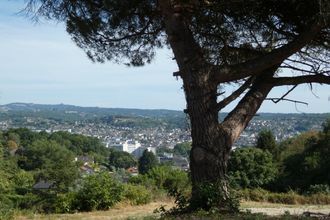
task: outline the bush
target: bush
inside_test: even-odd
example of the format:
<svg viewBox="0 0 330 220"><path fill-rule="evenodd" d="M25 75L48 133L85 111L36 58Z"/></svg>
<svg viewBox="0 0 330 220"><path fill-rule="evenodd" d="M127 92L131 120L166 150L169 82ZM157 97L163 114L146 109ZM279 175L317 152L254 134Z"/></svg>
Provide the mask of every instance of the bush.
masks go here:
<svg viewBox="0 0 330 220"><path fill-rule="evenodd" d="M311 185L307 191L306 193L307 195L320 194L325 194L330 195L330 189L329 185L325 184L317 184L315 185Z"/></svg>
<svg viewBox="0 0 330 220"><path fill-rule="evenodd" d="M185 191L190 189L190 181L186 172L173 168L170 166L159 166L152 168L147 174L148 178L154 181L156 187L159 188L164 189L168 191L174 189L178 190L179 191Z"/></svg>
<svg viewBox="0 0 330 220"><path fill-rule="evenodd" d="M309 195L309 196L300 195L294 191L290 191L286 193L273 193L259 188L257 189L248 189L240 190L239 193L242 199L249 201L264 202L276 203L285 204L314 204L321 205L330 204L330 195L326 194L321 194L321 193Z"/></svg>
<svg viewBox="0 0 330 220"><path fill-rule="evenodd" d="M151 200L152 195L150 191L147 190L147 188L141 185L137 185L127 184L125 185L124 186L124 190L123 197L128 200L133 205L140 205L149 203Z"/></svg>
<svg viewBox="0 0 330 220"><path fill-rule="evenodd" d="M107 173L102 173L93 175L85 177L87 178L83 180L82 188L78 191L77 196L78 210L82 211L103 210L107 210L122 199L123 189L123 185L116 181Z"/></svg>
<svg viewBox="0 0 330 220"><path fill-rule="evenodd" d="M254 188L262 186L269 183L275 179L277 172L277 167L273 162L272 155L267 151L262 151L261 149L250 147L238 149L232 153L229 162L229 176L231 183L235 186L245 188Z"/></svg>
<svg viewBox="0 0 330 220"><path fill-rule="evenodd" d="M0 195L0 219L6 220L13 219L13 215L14 213L12 201L6 197L2 195Z"/></svg>
<svg viewBox="0 0 330 220"><path fill-rule="evenodd" d="M78 205L77 200L77 193L73 192L68 192L70 193L56 195L58 196L57 197L54 206L55 206L55 210L53 210L57 213L70 213L74 212L77 208Z"/></svg>

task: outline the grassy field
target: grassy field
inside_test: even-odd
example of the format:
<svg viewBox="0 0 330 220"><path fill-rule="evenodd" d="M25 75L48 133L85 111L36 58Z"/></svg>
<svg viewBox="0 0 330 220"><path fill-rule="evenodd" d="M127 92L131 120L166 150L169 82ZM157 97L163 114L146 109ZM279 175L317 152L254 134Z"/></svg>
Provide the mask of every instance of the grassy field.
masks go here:
<svg viewBox="0 0 330 220"><path fill-rule="evenodd" d="M173 202L169 201L164 202L154 202L147 205L139 206L133 206L126 204L120 204L108 211L103 211L69 214L59 214L49 215L21 214L16 216L15 219L22 220L110 220L121 220L125 219L134 220L147 220L156 219L160 215L152 213L154 210L164 205L166 209L173 207ZM289 205L269 203L253 202L241 202L241 210L250 213L263 213L268 216L259 215L253 216L248 215L234 216L217 216L216 219L222 219L226 220L235 219L281 219L289 214L294 215L300 215L307 211L311 212L329 214L330 212L330 205ZM214 219L214 217L209 217L205 218L200 216L195 216L191 219ZM190 219L190 217L179 218L182 219ZM290 217L287 219L294 219Z"/></svg>
<svg viewBox="0 0 330 220"><path fill-rule="evenodd" d="M136 206L132 206L128 204L122 203L117 205L113 208L108 211L104 211L86 212L71 214L54 214L50 215L30 214L19 215L14 218L20 220L79 220L107 220L111 219L115 220L130 219L142 219L146 217L157 217L157 214L152 213L154 210L164 205L166 209L173 207L174 203L168 201L165 202L153 202L146 205Z"/></svg>

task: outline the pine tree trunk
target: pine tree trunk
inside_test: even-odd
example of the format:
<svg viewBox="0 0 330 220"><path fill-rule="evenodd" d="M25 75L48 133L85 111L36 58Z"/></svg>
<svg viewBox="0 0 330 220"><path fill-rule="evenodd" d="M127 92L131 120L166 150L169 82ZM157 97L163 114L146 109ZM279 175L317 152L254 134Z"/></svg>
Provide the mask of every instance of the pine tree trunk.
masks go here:
<svg viewBox="0 0 330 220"><path fill-rule="evenodd" d="M192 147L190 158L191 179L193 185L191 207L193 209L199 208L208 209L212 206L217 206L220 208L229 207L225 204L219 204L226 202L229 197L226 175L227 163L232 142L229 135L219 126L218 115L218 111L216 107L217 99L217 85L210 81L207 74L199 73L189 74L189 79L184 78L184 86L187 103L187 109L190 119L191 125ZM209 198L209 195L219 195L223 198ZM212 190L220 190L217 192L205 192L206 189ZM215 199L218 201L213 201Z"/></svg>

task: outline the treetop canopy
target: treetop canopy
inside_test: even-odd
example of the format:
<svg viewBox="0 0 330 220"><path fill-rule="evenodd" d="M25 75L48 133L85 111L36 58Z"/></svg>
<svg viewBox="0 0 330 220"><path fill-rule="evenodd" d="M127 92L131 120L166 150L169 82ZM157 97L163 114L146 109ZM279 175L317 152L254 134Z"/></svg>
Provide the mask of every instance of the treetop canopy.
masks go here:
<svg viewBox="0 0 330 220"><path fill-rule="evenodd" d="M209 63L222 66L240 63L276 50L291 42L297 41L300 35L313 29L321 29L306 46L287 61L283 68L290 68L294 70L303 70L312 72L316 70L329 71L329 62L321 62L329 55L330 43L330 3L324 0L303 0L299 1L293 0L232 0L228 1L220 0L209 1L205 0L171 0L171 4L176 12L180 15L188 27L201 52ZM139 66L150 62L155 54L155 50L164 46L168 46L168 37L177 37L165 32L165 26L163 17L160 11L160 1L150 0L30 0L27 8L38 16L65 21L69 33L78 46L82 48L93 61L103 62L107 60L124 63L135 66Z"/></svg>

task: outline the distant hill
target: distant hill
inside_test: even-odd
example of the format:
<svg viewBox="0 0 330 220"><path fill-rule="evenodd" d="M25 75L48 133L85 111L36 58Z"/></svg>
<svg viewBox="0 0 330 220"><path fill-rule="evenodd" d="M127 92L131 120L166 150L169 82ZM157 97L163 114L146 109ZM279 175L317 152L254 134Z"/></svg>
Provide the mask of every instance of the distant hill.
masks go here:
<svg viewBox="0 0 330 220"><path fill-rule="evenodd" d="M151 117L155 117L182 116L185 114L181 111L170 110L162 109L156 109L152 110L146 109L141 109L119 108L112 108L90 107L83 107L71 105L63 104L50 105L44 104L22 103L11 103L4 105L0 105L0 112L13 111L30 111L34 112L45 111L70 112L74 112L90 114L107 115L119 115L134 116Z"/></svg>
<svg viewBox="0 0 330 220"><path fill-rule="evenodd" d="M91 107L84 107L62 104L52 105L28 103L12 103L4 105L0 105L0 121L10 121L10 126L18 127L21 126L30 126L32 120L34 125L41 123L55 123L59 124L64 123L75 123L78 121L82 121L94 123L98 123L98 122L110 124L117 126L134 126L151 127L156 126L159 124L174 128L180 128L187 127L188 120L185 114L181 111L161 109L156 109L152 110L148 109L111 108ZM290 121L294 121L294 129L300 131L313 129L315 124L319 125L328 118L330 118L330 113L318 114L313 114L291 113L286 114L280 113L260 113L250 122L257 121L271 121L271 124L280 124L280 122L287 121L290 125ZM228 113L220 113L220 120L222 120Z"/></svg>
<svg viewBox="0 0 330 220"><path fill-rule="evenodd" d="M126 126L133 127L137 126L148 127L156 126L160 124L171 127L182 127L185 122L185 114L181 111L158 109L153 110L143 109L113 108L87 107L82 107L78 106L61 104L53 105L26 103L11 103L4 105L0 105L0 121L10 121L10 126L17 127L23 127L32 125L27 121L33 121L35 126L38 122L54 124L55 123L74 123L78 121L113 124L120 126Z"/></svg>

